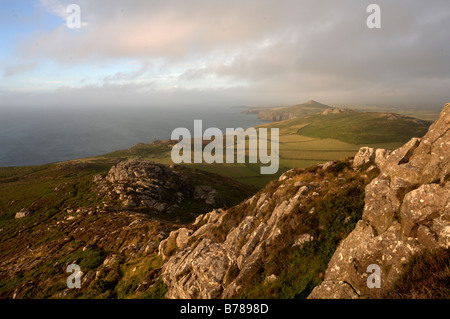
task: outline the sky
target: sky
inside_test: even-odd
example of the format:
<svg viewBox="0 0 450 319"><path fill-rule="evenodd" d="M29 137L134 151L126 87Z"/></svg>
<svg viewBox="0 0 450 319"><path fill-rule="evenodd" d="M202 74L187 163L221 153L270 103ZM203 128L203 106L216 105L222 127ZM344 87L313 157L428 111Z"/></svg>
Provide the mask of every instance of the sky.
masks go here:
<svg viewBox="0 0 450 319"><path fill-rule="evenodd" d="M297 104L311 99L334 105L371 105L413 107L442 107L445 102L450 102L450 1L446 0L244 0L66 0L0 0L0 107L93 106L104 107L153 106L183 106L202 105L211 107L248 105L281 106ZM381 9L381 29L367 28L367 5L377 3ZM78 4L81 15L81 27L74 29L67 26L69 4Z"/></svg>

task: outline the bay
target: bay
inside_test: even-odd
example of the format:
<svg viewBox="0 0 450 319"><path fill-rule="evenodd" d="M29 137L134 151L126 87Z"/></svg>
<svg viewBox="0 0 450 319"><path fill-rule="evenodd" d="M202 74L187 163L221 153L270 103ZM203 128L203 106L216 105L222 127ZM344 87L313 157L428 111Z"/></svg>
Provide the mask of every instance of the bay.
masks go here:
<svg viewBox="0 0 450 319"><path fill-rule="evenodd" d="M100 155L117 150L129 148L137 143L148 143L158 139L169 139L173 130L178 127L186 127L193 133L194 120L198 119L203 120L203 129L210 127L217 127L223 131L227 128L246 128L263 123L253 114L242 114L244 107L147 107L123 107L118 108L76 108L72 107L50 108L11 108L3 107L0 111L0 166L19 166L38 165Z"/></svg>

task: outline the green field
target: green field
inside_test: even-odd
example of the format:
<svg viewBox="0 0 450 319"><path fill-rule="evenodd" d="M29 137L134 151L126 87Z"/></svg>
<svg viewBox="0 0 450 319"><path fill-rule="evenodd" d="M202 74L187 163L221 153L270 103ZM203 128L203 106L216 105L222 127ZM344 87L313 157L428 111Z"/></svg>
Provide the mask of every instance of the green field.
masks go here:
<svg viewBox="0 0 450 319"><path fill-rule="evenodd" d="M256 128L279 128L280 137L279 150L280 157L278 173L271 175L260 175L260 164L249 164L247 158L244 164L206 164L183 164L185 166L230 177L240 182L260 188L272 180L277 178L288 169L296 167L303 168L329 161L341 160L354 156L361 146L367 146L377 148L395 149L401 146L412 137L422 137L431 123L401 116L391 118L383 116L378 113L345 112L340 114L316 115L260 125ZM171 148L174 143L158 143L140 144L127 150L123 150L92 158L87 160L100 162L109 159L141 158L164 164L172 164L171 155ZM249 151L247 144L246 154ZM210 142L204 142L205 146Z"/></svg>

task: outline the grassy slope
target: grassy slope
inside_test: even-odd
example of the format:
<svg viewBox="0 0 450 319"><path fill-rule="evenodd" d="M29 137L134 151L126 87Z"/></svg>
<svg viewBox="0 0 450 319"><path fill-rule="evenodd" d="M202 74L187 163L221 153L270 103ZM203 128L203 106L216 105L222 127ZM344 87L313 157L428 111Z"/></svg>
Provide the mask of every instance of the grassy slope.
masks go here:
<svg viewBox="0 0 450 319"><path fill-rule="evenodd" d="M1 240L13 220L15 225L26 221L31 224L37 221L34 216L51 216L68 207L95 206L102 204L102 199L98 197L92 180L95 174L106 174L111 167L116 163L117 159L97 159L93 161L83 160L38 166L5 168L0 168L0 229L4 228L0 235ZM251 195L257 190L249 186L216 174L197 170L193 166L190 170L182 167L178 170L184 171L190 177L190 182L196 185L209 185L218 190L227 205L232 206ZM15 220L13 216L25 206L36 213L24 219ZM207 205L203 207L198 207L203 213L208 211L212 208ZM178 218L177 214L173 214L167 217L169 221Z"/></svg>
<svg viewBox="0 0 450 319"><path fill-rule="evenodd" d="M265 120L278 120L291 118L296 117L301 117L306 116L312 114L319 113L331 107L328 106L314 101L307 101L309 102L288 107L275 108L267 109L260 109L258 112L258 118Z"/></svg>
<svg viewBox="0 0 450 319"><path fill-rule="evenodd" d="M334 138L348 143L359 144L366 144L400 142L405 143L413 136L422 136L427 132L430 122L423 122L421 121L417 123L405 117L400 117L392 121L387 117L379 116L379 113L369 113L347 112L345 113L324 115L315 115L297 122L297 123L306 125L298 130L298 134L305 136L324 138Z"/></svg>
<svg viewBox="0 0 450 319"><path fill-rule="evenodd" d="M135 294L137 286L149 276L158 277L162 264L156 252L152 252L141 258L133 258L127 261L119 260L112 270L101 265L108 254L116 254L119 248L114 239L100 247L91 244L94 234L103 237L102 232L110 233L119 229L131 241L141 238L124 227L133 220L133 213L123 216L118 213L102 213L84 216L76 219L71 223L61 226L68 216L66 211L71 208L87 207L94 209L102 204L92 181L95 174L105 174L118 159L98 159L94 161L79 161L30 167L0 168L0 264L6 261L5 268L15 267L17 271L11 276L0 273L0 298L10 298L18 288L18 298L47 298L58 297L65 288L66 273L63 266L73 260L78 260L84 272L94 273L99 269L106 274L80 293L72 292L66 296L71 298L146 297L163 297L165 286L160 282ZM201 185L212 185L229 206L233 206L252 195L257 190L220 175L182 168L176 168L185 172L191 183ZM149 229L143 229L141 235L158 237L158 231L173 228L193 221L197 215L210 211L212 207L206 204L193 206L189 204L168 215L151 216L155 222L147 222ZM25 218L15 219L15 213L26 207L35 212ZM86 232L76 231L85 228ZM64 241L71 236L70 242ZM24 261L16 261L22 257Z"/></svg>

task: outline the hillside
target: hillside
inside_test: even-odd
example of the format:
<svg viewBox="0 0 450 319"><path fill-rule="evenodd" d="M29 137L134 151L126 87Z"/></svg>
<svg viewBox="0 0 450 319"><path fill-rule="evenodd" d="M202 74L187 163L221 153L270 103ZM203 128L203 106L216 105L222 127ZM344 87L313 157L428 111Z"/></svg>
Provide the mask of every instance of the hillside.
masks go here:
<svg viewBox="0 0 450 319"><path fill-rule="evenodd" d="M450 104L447 104L438 120L422 139L415 138L393 152L363 147L353 160L288 171L248 200L228 210L216 211L198 217L189 229L178 229L159 245L159 253L166 261L163 267L163 278L168 287L167 298L304 298L364 298L403 297L450 298L449 284L450 222ZM371 263L381 267L381 289L371 289L366 283L369 275L366 270ZM435 271L432 275L426 270L429 266Z"/></svg>
<svg viewBox="0 0 450 319"><path fill-rule="evenodd" d="M244 113L250 114L257 113L260 120L267 121L281 121L291 119L293 118L306 116L311 114L320 113L332 107L320 103L313 100L307 101L309 102L288 107L272 108L252 108Z"/></svg>
<svg viewBox="0 0 450 319"><path fill-rule="evenodd" d="M144 295L161 298L160 283L151 288L160 271L161 261L157 254L158 242L166 237L170 231L194 220L198 214L207 212L214 208L235 205L255 192L252 188L216 174L187 169L180 166L167 166L146 161L132 160L112 160L103 162L63 163L33 167L0 168L0 276L0 298L121 298ZM69 290L66 285L66 266L75 261L83 270L83 291Z"/></svg>
<svg viewBox="0 0 450 319"><path fill-rule="evenodd" d="M298 135L321 139L326 138L335 139L347 143L360 145L367 144L400 142L404 143L414 136L420 137L424 135L431 124L431 122L393 113L360 112L349 110L338 112L334 110L327 112L328 110L322 113L293 119L279 123L272 123L267 126L278 127L296 127Z"/></svg>
<svg viewBox="0 0 450 319"><path fill-rule="evenodd" d="M345 161L303 169L293 169L285 173L277 180L273 181L254 196L240 204L227 210L214 211L198 217L192 226L172 232L169 237L160 243L159 252L164 260L168 259L163 267L163 278L168 287L167 298L306 298L312 289L320 283L328 262L336 248L338 242L348 235L362 215L363 211L364 187L377 173L376 168L364 176L352 170L350 162Z"/></svg>
<svg viewBox="0 0 450 319"><path fill-rule="evenodd" d="M93 158L33 167L0 168L0 298L307 298L374 298L419 296L449 298L448 281L450 234L449 204L450 170L450 104L446 104L440 117L422 138L414 138L394 151L370 147L362 147L355 157L288 170L259 190L235 180L190 166L161 164L147 159L163 158L173 143L164 141L136 145L132 148ZM364 287L367 264L380 264L383 278L383 288L374 292ZM298 128L285 121L280 129L285 146L300 136L306 144L324 140L297 135ZM68 290L66 267L74 262L82 268L82 289ZM328 146L337 150L345 143L330 138ZM320 115L326 117L350 113L342 112ZM423 270L432 266L433 276ZM431 291L423 290L422 286L433 287Z"/></svg>

